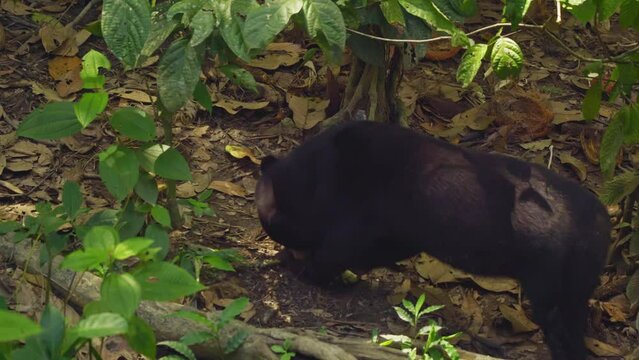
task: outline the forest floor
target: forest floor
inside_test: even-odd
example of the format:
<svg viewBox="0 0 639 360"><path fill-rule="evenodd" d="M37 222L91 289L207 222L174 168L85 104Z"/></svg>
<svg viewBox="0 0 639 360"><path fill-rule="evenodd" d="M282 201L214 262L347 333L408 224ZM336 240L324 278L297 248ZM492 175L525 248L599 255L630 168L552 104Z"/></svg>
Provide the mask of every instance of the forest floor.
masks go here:
<svg viewBox="0 0 639 360"><path fill-rule="evenodd" d="M187 199L207 189L215 190L210 200L215 217L188 217L183 227L171 233L172 255L193 244L218 249L236 248L245 258L235 272L203 271L201 281L209 288L196 298L199 306L206 309L221 308L231 299L244 295L250 297L251 309L242 315L246 321L260 327L291 327L321 330L332 334L369 338L375 328L382 333L401 334L406 328L392 309L401 299L426 293L427 302L448 305L434 316L449 332L463 330L499 344L500 353L465 335L458 344L467 350L515 359L549 359L542 334L530 320L530 303L519 295L517 284L507 279L474 277L452 269L424 255L403 262L394 269L376 269L351 286L320 288L307 283L272 261L281 248L264 234L257 218L253 196L260 168L248 158L237 159L226 152L226 145L234 145L257 156L287 153L316 131L300 129L311 116L290 105L323 102L327 68L318 55L304 64L302 58L309 44L291 30L276 41L281 43L248 67L258 81L261 92L256 97L236 87L211 66L203 72L215 105L211 113L190 102L175 120L173 130L179 149L189 160L194 179L178 186L178 195ZM407 71L399 94L409 109L411 127L463 146L511 154L529 161L541 163L597 192L601 185L601 175L595 162L602 131L618 105L603 103L597 121L584 122L579 108L589 84L582 72L583 64L541 34L523 30L511 35L523 48L526 61L521 77L505 91L495 91L502 85L493 75L480 72L475 84L464 90L454 79L460 55L444 61L422 61ZM77 70L78 58L91 48L108 53L101 38L89 37L65 58L45 49L47 39L38 35L39 26L25 13L8 10L0 14L0 23L6 34L0 57L0 220L17 219L33 211L36 201L59 202L62 186L66 180L79 181L88 206L95 210L113 205L113 199L99 180L96 154L116 140L104 121L96 121L78 135L57 142L35 141L14 136L18 124L35 108L50 101L77 99L80 93L72 73ZM587 346L593 355L616 357L632 352L638 341L624 290L623 276L608 268L601 278L602 284L591 304ZM149 93L155 90L156 64L151 61L145 67L127 72L112 58L114 67L107 75L106 88L110 95L109 111L124 106L137 106L150 110ZM563 24L563 41L573 48L589 49L598 56L595 37L572 22ZM68 24L81 9L69 1L50 1L50 7L28 11L42 11ZM482 1L480 15L465 25L469 30L499 21L499 2ZM601 40L615 53L624 51L624 44L635 43L638 37L628 38L612 24L612 29L601 29ZM0 263L0 282L11 294L19 282L13 270ZM35 310L43 290L33 289L33 301L19 296L16 301L31 302ZM350 66L342 65L336 82L344 86ZM51 74L63 72L62 80L54 80ZM97 18L95 11L84 22Z"/></svg>

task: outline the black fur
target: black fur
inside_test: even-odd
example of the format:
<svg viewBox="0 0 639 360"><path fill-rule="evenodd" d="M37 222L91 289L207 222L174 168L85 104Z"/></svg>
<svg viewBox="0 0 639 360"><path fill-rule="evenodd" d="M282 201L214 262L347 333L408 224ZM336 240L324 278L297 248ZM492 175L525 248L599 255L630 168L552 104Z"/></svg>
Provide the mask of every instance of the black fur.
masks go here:
<svg viewBox="0 0 639 360"><path fill-rule="evenodd" d="M398 126L362 121L332 128L315 137L283 159L266 161L262 167L262 177L257 185L256 199L260 220L267 234L276 242L308 254L308 275L318 282L329 281L346 269L368 269L391 264L424 251L459 268L477 274L509 276L520 280L525 294L530 298L536 320L542 328L554 359L582 359L586 356L583 338L587 317L587 301L598 282L598 276L603 266L611 228L607 212L595 196L578 185L542 167L505 156L466 150Z"/></svg>

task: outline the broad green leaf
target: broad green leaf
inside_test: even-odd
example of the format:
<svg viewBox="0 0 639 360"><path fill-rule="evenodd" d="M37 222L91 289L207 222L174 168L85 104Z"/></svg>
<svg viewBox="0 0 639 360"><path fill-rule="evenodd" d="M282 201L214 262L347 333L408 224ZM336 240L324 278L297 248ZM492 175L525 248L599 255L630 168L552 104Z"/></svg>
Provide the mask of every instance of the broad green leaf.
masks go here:
<svg viewBox="0 0 639 360"><path fill-rule="evenodd" d="M100 68L103 68L107 70L111 70L111 64L107 57L100 52L92 49L82 57L82 69L80 73L80 76L83 81L83 87L86 89L103 89L105 82L105 77L99 73Z"/></svg>
<svg viewBox="0 0 639 360"><path fill-rule="evenodd" d="M192 47L195 47L205 41L212 32L215 27L214 24L215 19L213 13L210 9L200 9L193 17L191 21L189 27L194 31L188 44Z"/></svg>
<svg viewBox="0 0 639 360"><path fill-rule="evenodd" d="M153 240L141 237L133 237L125 240L116 245L115 249L113 253L114 258L118 260L123 260L128 258L139 254L150 247L154 242Z"/></svg>
<svg viewBox="0 0 639 360"><path fill-rule="evenodd" d="M198 81L194 90L193 97L195 101L196 101L204 108L210 113L212 112L212 103L211 96L208 89L205 84L198 80Z"/></svg>
<svg viewBox="0 0 639 360"><path fill-rule="evenodd" d="M132 275L125 273L120 274L114 273L109 273L102 282L100 293L102 302L107 306L110 311L118 314L127 319L133 316L141 301L141 290L140 286ZM120 246L127 241L117 245Z"/></svg>
<svg viewBox="0 0 639 360"><path fill-rule="evenodd" d="M100 249L92 248L93 249L77 250L65 256L64 260L62 261L61 266L64 269L69 269L77 272L81 272L97 268L100 265L107 262L109 258L109 254Z"/></svg>
<svg viewBox="0 0 639 360"><path fill-rule="evenodd" d="M102 32L105 40L109 48L115 55L119 59L130 68L135 66L147 39L151 25L151 12L148 0L103 0L102 7Z"/></svg>
<svg viewBox="0 0 639 360"><path fill-rule="evenodd" d="M230 262L226 260L223 256L216 254L211 254L203 257L203 260L212 267L219 270L228 271L235 271L234 267L232 266Z"/></svg>
<svg viewBox="0 0 639 360"><path fill-rule="evenodd" d="M47 354L60 354L60 350L62 345L65 333L65 319L61 312L49 303L45 308L40 319L40 324L42 328L42 332L37 336L40 343Z"/></svg>
<svg viewBox="0 0 639 360"><path fill-rule="evenodd" d="M136 316L134 316L129 319L128 324L129 325L126 337L128 345L134 350L151 359L155 358L156 354L156 338L152 327L149 325L142 319Z"/></svg>
<svg viewBox="0 0 639 360"><path fill-rule="evenodd" d="M8 233L13 232L21 228L22 228L22 226L19 222L13 221L0 221L0 235Z"/></svg>
<svg viewBox="0 0 639 360"><path fill-rule="evenodd" d="M481 67L483 57L484 58L488 48L487 44L475 44L466 51L463 56L457 71L456 77L458 82L462 83L463 87L467 87L473 80Z"/></svg>
<svg viewBox="0 0 639 360"><path fill-rule="evenodd" d="M206 316L198 312L189 310L178 310L174 312L169 316L179 317L190 320L201 324L209 328L213 322L206 317Z"/></svg>
<svg viewBox="0 0 639 360"><path fill-rule="evenodd" d="M321 33L329 45L344 49L346 38L346 30L343 18L339 8L332 0L303 0L303 10L307 31L312 38L317 38ZM397 9L401 15L401 9L397 3Z"/></svg>
<svg viewBox="0 0 639 360"><path fill-rule="evenodd" d="M151 214L154 220L165 227L166 228L171 228L171 220L169 212L166 208L160 205L155 205L151 210Z"/></svg>
<svg viewBox="0 0 639 360"><path fill-rule="evenodd" d="M399 2L406 11L411 14L426 21L431 26L438 30L443 31L451 35L460 32L450 20L436 8L430 0L398 0Z"/></svg>
<svg viewBox="0 0 639 360"><path fill-rule="evenodd" d="M67 215L71 218L75 218L79 212L81 208L83 200L79 185L76 182L68 180L65 183L63 187L62 198L62 205Z"/></svg>
<svg viewBox="0 0 639 360"><path fill-rule="evenodd" d="M458 12L456 8L452 6L451 0L430 0L433 4L446 18L453 22L462 23L464 22L465 18L462 14Z"/></svg>
<svg viewBox="0 0 639 360"><path fill-rule="evenodd" d="M639 110L637 104L631 104L624 107L616 114L623 119L623 123L624 145L634 145L639 143Z"/></svg>
<svg viewBox="0 0 639 360"><path fill-rule="evenodd" d="M603 1L600 1L598 5L598 21L602 21L606 20L612 16L617 10L621 4L623 0L607 0ZM636 13L639 8L635 8Z"/></svg>
<svg viewBox="0 0 639 360"><path fill-rule="evenodd" d="M91 338L123 334L127 332L128 325L126 319L121 316L120 314L108 313L101 313L89 316L79 321L77 325L72 330L78 337L90 339Z"/></svg>
<svg viewBox="0 0 639 360"><path fill-rule="evenodd" d="M574 16L580 21L584 23L594 18L596 11L597 11L596 0L577 0L575 1L567 1L562 3L569 11Z"/></svg>
<svg viewBox="0 0 639 360"><path fill-rule="evenodd" d="M156 174L166 179L177 180L191 180L191 176L189 166L187 162L177 149L169 148L158 157L155 163L154 169Z"/></svg>
<svg viewBox="0 0 639 360"><path fill-rule="evenodd" d="M102 180L109 191L118 201L121 201L129 195L133 190L138 180L139 174L139 162L134 152L128 148L116 145L112 145L108 149L98 154L99 158L99 173Z"/></svg>
<svg viewBox="0 0 639 360"><path fill-rule="evenodd" d="M186 334L180 338L180 342L185 344L189 346L206 342L213 340L215 340L215 335L210 331L203 330L205 331L192 331Z"/></svg>
<svg viewBox="0 0 639 360"><path fill-rule="evenodd" d="M236 299L227 306L220 314L219 319L219 323L223 325L227 323L234 318L243 312L246 308L249 303L249 299L246 297L241 297Z"/></svg>
<svg viewBox="0 0 639 360"><path fill-rule="evenodd" d="M635 271L628 281L626 289L626 295L628 299L634 307L639 301L639 269L635 269Z"/></svg>
<svg viewBox="0 0 639 360"><path fill-rule="evenodd" d="M633 171L626 171L607 181L605 181L600 195L600 198L603 203L607 205L611 205L619 203L627 196L636 190L639 185L639 174Z"/></svg>
<svg viewBox="0 0 639 360"><path fill-rule="evenodd" d="M241 59L247 62L251 60L251 52L249 46L246 41L243 34L244 22L239 16L233 16L228 19L225 19L220 30L221 35L229 49L237 56Z"/></svg>
<svg viewBox="0 0 639 360"><path fill-rule="evenodd" d="M263 5L258 9L249 13L245 21L243 29L243 37L250 48L261 49L265 48L287 25L292 15L298 13L302 8L302 0L280 0L269 2Z"/></svg>
<svg viewBox="0 0 639 360"><path fill-rule="evenodd" d="M113 226L106 225L92 226L82 239L84 247L88 249L97 249L108 253L112 252L116 245L119 241L119 237L117 232Z"/></svg>
<svg viewBox="0 0 639 360"><path fill-rule="evenodd" d="M160 99L165 107L169 112L174 112L184 105L191 96L199 79L200 70L200 57L195 48L191 47L186 39L181 39L173 43L166 51L159 62L158 71L158 83Z"/></svg>
<svg viewBox="0 0 639 360"><path fill-rule="evenodd" d="M159 144L155 144L143 148L137 152L138 159L143 169L149 172L154 173L155 164L159 156L171 147L167 145Z"/></svg>
<svg viewBox="0 0 639 360"><path fill-rule="evenodd" d="M347 41L349 47L355 55L361 60L372 65L383 67L385 63L385 48L383 43L357 34L350 34Z"/></svg>
<svg viewBox="0 0 639 360"><path fill-rule="evenodd" d="M404 38L409 39L426 39L431 37L432 32L429 26L421 19L404 11L403 10L406 23L406 27L404 35ZM414 44L416 60L420 60L424 58L428 49L427 44Z"/></svg>
<svg viewBox="0 0 639 360"><path fill-rule="evenodd" d="M474 16L477 12L477 0L449 0L452 7L458 13L465 17L470 17Z"/></svg>
<svg viewBox="0 0 639 360"><path fill-rule="evenodd" d="M498 77L503 79L512 76L517 75L521 70L523 63L523 55L519 46L514 40L504 37L500 37L493 46L491 57L491 63L493 70Z"/></svg>
<svg viewBox="0 0 639 360"><path fill-rule="evenodd" d="M133 273L133 275L141 286L142 290L142 299L160 301L171 301L192 294L206 288L199 283L185 270L173 264L166 262L153 262L145 265Z"/></svg>
<svg viewBox="0 0 639 360"><path fill-rule="evenodd" d="M599 157L600 159L600 168L605 177L610 177L613 175L616 165L617 155L623 143L624 138L623 129L623 119L616 115L609 124L604 133L601 144Z"/></svg>
<svg viewBox="0 0 639 360"><path fill-rule="evenodd" d="M503 16L513 24L513 28L517 28L518 24L522 21L529 8L529 7L533 0L508 0L503 9Z"/></svg>
<svg viewBox="0 0 639 360"><path fill-rule="evenodd" d="M42 330L40 326L25 316L15 312L6 310L0 310L0 342L19 340L25 339L41 332Z"/></svg>
<svg viewBox="0 0 639 360"><path fill-rule="evenodd" d="M168 253L170 245L170 241L168 233L159 225L155 223L151 223L145 230L144 237L154 240L154 243L150 246L162 249L156 254L156 260L163 260Z"/></svg>
<svg viewBox="0 0 639 360"><path fill-rule="evenodd" d="M383 0L378 4L387 22L392 25L397 25L406 26L405 21L402 10L397 0Z"/></svg>
<svg viewBox="0 0 639 360"><path fill-rule="evenodd" d="M250 334L247 330L243 329L238 329L225 344L224 351L225 354L230 354L234 352L242 346ZM290 357L283 356L282 360L290 359Z"/></svg>
<svg viewBox="0 0 639 360"><path fill-rule="evenodd" d="M146 172L142 172L139 177L138 182L135 187L135 193L142 199L149 204L154 205L156 204L159 195L159 191L155 180L153 176Z"/></svg>
<svg viewBox="0 0 639 360"><path fill-rule="evenodd" d="M86 93L82 94L81 98L78 102L74 104L74 112L79 122L83 128L87 126L101 113L105 110L108 102L108 94L105 92L96 92L94 93Z"/></svg>
<svg viewBox="0 0 639 360"><path fill-rule="evenodd" d="M108 303L107 305L104 301L96 300L90 302L84 306L83 311L83 316L87 317L91 315L107 312L109 312Z"/></svg>
<svg viewBox="0 0 639 360"><path fill-rule="evenodd" d="M182 355L185 359L190 360L197 360L194 353L193 352L187 345L177 341L163 341L157 344L160 345L166 346L170 348L176 352Z"/></svg>
<svg viewBox="0 0 639 360"><path fill-rule="evenodd" d="M110 121L111 125L121 134L135 140L142 141L150 141L156 138L156 128L155 123L151 117L147 113L140 109L134 108L120 108L111 116Z"/></svg>
<svg viewBox="0 0 639 360"><path fill-rule="evenodd" d="M399 318L404 321L410 324L412 324L413 319L411 316L405 309L398 306L394 306L394 309Z"/></svg>
<svg viewBox="0 0 639 360"><path fill-rule="evenodd" d="M218 69L228 78L234 83L246 89L250 90L254 93L257 93L257 84L252 74L246 70L236 65L232 64L228 64L219 67ZM208 98L210 102L210 95Z"/></svg>
<svg viewBox="0 0 639 360"><path fill-rule="evenodd" d="M142 56L150 57L166 40L173 32L180 23L176 20L171 18L161 17L153 17L149 34L144 46L141 51Z"/></svg>
<svg viewBox="0 0 639 360"><path fill-rule="evenodd" d="M639 0L624 0L621 5L619 13L619 21L622 26L629 28L634 28L636 31L639 27L639 11L636 10L639 9Z"/></svg>
<svg viewBox="0 0 639 360"><path fill-rule="evenodd" d="M36 139L57 139L73 135L79 132L83 128L76 117L73 103L69 102L48 103L32 112L20 123L16 132L18 136Z"/></svg>
<svg viewBox="0 0 639 360"><path fill-rule="evenodd" d="M584 99L582 105L582 112L585 120L591 120L595 119L598 115L600 106L602 90L602 85L600 77L592 80L592 85L587 91Z"/></svg>
<svg viewBox="0 0 639 360"><path fill-rule="evenodd" d="M145 223L148 211L142 206L138 207L134 201L129 201L124 209L120 213L119 220L116 226L119 230L120 239L126 239L137 236L139 234Z"/></svg>

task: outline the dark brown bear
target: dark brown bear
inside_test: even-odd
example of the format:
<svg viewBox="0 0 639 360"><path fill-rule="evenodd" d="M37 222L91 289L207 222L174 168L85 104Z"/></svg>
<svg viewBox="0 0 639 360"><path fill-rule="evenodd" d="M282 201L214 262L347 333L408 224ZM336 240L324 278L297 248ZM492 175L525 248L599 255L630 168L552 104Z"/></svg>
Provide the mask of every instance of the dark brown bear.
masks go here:
<svg viewBox="0 0 639 360"><path fill-rule="evenodd" d="M542 328L554 359L585 359L584 333L587 319L587 301L596 285L603 266L611 228L607 212L595 196L580 186L542 167L509 157L464 149L398 126L362 121L357 121L330 129L313 138L283 159L265 158L262 164L262 176L256 189L256 201L260 220L267 234L275 241L291 249L307 253L307 276L318 282L328 282L346 269L367 269L391 264L424 251L454 266L475 274L508 276L520 280L525 295L531 300L536 321Z"/></svg>

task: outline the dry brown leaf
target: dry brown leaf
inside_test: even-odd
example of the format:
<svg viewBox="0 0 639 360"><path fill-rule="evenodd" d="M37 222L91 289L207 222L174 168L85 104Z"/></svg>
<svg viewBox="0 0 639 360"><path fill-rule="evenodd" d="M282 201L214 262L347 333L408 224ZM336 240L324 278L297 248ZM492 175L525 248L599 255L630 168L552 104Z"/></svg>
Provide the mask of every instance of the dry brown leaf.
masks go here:
<svg viewBox="0 0 639 360"><path fill-rule="evenodd" d="M232 115L239 113L242 109L255 110L264 108L269 105L268 101L249 102L245 102L228 99L221 99L214 103L214 106L222 108Z"/></svg>
<svg viewBox="0 0 639 360"><path fill-rule="evenodd" d="M16 194L24 194L24 192L18 187L9 182L4 180L0 180L0 186L3 186L9 190ZM2 172L2 167L3 169L2 162L2 157L0 154L0 175Z"/></svg>
<svg viewBox="0 0 639 360"><path fill-rule="evenodd" d="M42 95L50 102L61 102L65 100L54 90L39 83L35 81L30 80L26 81L31 85L32 92L36 95Z"/></svg>
<svg viewBox="0 0 639 360"><path fill-rule="evenodd" d="M411 283L410 278L405 278L399 285L394 288L390 294L386 298L387 302L391 305L396 305L400 304L402 300L406 297L409 292L411 288Z"/></svg>
<svg viewBox="0 0 639 360"><path fill-rule="evenodd" d="M194 171L192 174L193 179L193 183L194 189L196 193L199 193L203 191L207 188L211 181L212 173L207 171L208 172L204 172Z"/></svg>
<svg viewBox="0 0 639 360"><path fill-rule="evenodd" d="M562 164L567 164L571 166L575 171L581 181L585 181L587 174L587 169L585 164L580 160L576 158L566 151L564 151L559 153L559 159Z"/></svg>
<svg viewBox="0 0 639 360"><path fill-rule="evenodd" d="M3 25L1 23L0 26L0 50L4 49L6 45L6 33Z"/></svg>
<svg viewBox="0 0 639 360"><path fill-rule="evenodd" d="M416 102L417 102L418 94L416 90L407 82L401 82L399 87L398 94L399 99L402 101L406 110L405 112L405 116L411 116L415 110Z"/></svg>
<svg viewBox="0 0 639 360"><path fill-rule="evenodd" d="M75 136L71 136L67 137L61 138L61 142L71 150L81 154L85 154L92 150L97 144L92 141L78 141Z"/></svg>
<svg viewBox="0 0 639 360"><path fill-rule="evenodd" d="M56 90L61 97L66 97L71 94L80 91L83 87L83 83L80 74L82 66L82 60L77 57L58 56L49 61L49 72L52 78L57 81Z"/></svg>
<svg viewBox="0 0 639 360"><path fill-rule="evenodd" d="M11 0L2 0L0 4L1 8L6 11L14 15L21 16L25 15L29 15L33 9L28 6L21 1Z"/></svg>
<svg viewBox="0 0 639 360"><path fill-rule="evenodd" d="M596 355L600 357L618 357L624 355L621 351L617 346L613 346L593 338L585 337L586 348Z"/></svg>
<svg viewBox="0 0 639 360"><path fill-rule="evenodd" d="M580 143L583 151L588 161L595 165L599 165L599 150L601 139L601 132L590 128L584 128L580 135Z"/></svg>
<svg viewBox="0 0 639 360"><path fill-rule="evenodd" d="M539 326L530 320L519 306L517 306L514 308L504 304L500 304L499 309L502 314L512 325L513 331L516 333L520 333L529 332L537 330Z"/></svg>
<svg viewBox="0 0 639 360"><path fill-rule="evenodd" d="M121 98L138 102L148 104L152 103L156 101L157 97L150 95L143 91L134 89L119 88L109 91L109 93Z"/></svg>
<svg viewBox="0 0 639 360"><path fill-rule="evenodd" d="M468 127L474 130L478 131L482 131L488 128L495 119L495 117L490 115L487 106L481 105L483 106L477 106L456 115L451 119L452 128L459 127Z"/></svg>
<svg viewBox="0 0 639 360"><path fill-rule="evenodd" d="M623 323L627 321L629 317L630 311L630 304L627 297L623 293L615 296L611 299L609 301L601 302L601 306L605 312L609 315L612 322L618 322Z"/></svg>
<svg viewBox="0 0 639 360"><path fill-rule="evenodd" d="M534 151L539 151L547 148L551 146L553 140L549 139L541 139L543 140L534 141L526 143L519 144L521 147L527 150Z"/></svg>
<svg viewBox="0 0 639 360"><path fill-rule="evenodd" d="M549 101L552 110L555 115L552 122L555 126L563 123L575 121L583 121L583 116L580 110L568 110L566 104L562 102L554 101Z"/></svg>
<svg viewBox="0 0 639 360"><path fill-rule="evenodd" d="M506 277L494 277L478 275L473 274L469 275L470 279L482 288L489 291L498 293L501 292L509 292L514 294L518 294L519 285L517 281L513 279Z"/></svg>
<svg viewBox="0 0 639 360"><path fill-rule="evenodd" d="M211 160L211 155L209 151L206 148L202 147L197 147L196 149L191 156L193 160L202 161L207 161Z"/></svg>
<svg viewBox="0 0 639 360"><path fill-rule="evenodd" d="M258 165L261 164L261 160L256 157L253 152L250 148L244 146L234 145L225 145L225 151L235 158L240 159L247 157L254 163Z"/></svg>
<svg viewBox="0 0 639 360"><path fill-rule="evenodd" d="M47 53L53 52L63 45L65 42L70 41L66 45L67 48L75 45L75 32L72 28L64 26L60 23L49 22L42 25L39 31L39 33L44 48ZM68 55L68 49L59 55Z"/></svg>
<svg viewBox="0 0 639 360"><path fill-rule="evenodd" d="M7 162L6 161L6 157L2 154L0 154L0 174L1 176L3 172L6 167Z"/></svg>
<svg viewBox="0 0 639 360"><path fill-rule="evenodd" d="M195 196L196 192L193 184L189 181L190 182L185 182L180 184L176 186L176 196L180 198L190 198Z"/></svg>
<svg viewBox="0 0 639 360"><path fill-rule="evenodd" d="M303 129L310 129L326 118L325 110L329 104L329 100L313 97L300 97L287 93L287 100L289 107L293 113L293 120L296 126L297 127Z"/></svg>
<svg viewBox="0 0 639 360"><path fill-rule="evenodd" d="M266 48L263 54L258 55L255 59L251 60L248 65L264 69L273 70L278 68L281 66L290 66L295 64L299 61L304 50L300 45L293 43L270 43Z"/></svg>
<svg viewBox="0 0 639 360"><path fill-rule="evenodd" d="M0 134L0 147L7 147L11 146L16 143L17 139L17 136L15 131L5 134Z"/></svg>
<svg viewBox="0 0 639 360"><path fill-rule="evenodd" d="M8 161L6 165L6 169L11 171L14 172L22 172L29 171L33 169L33 165L31 162L23 161Z"/></svg>
<svg viewBox="0 0 639 360"><path fill-rule="evenodd" d="M209 184L208 188L213 189L228 195L243 197L247 196L247 191L240 185L231 182L225 181L213 181Z"/></svg>
<svg viewBox="0 0 639 360"><path fill-rule="evenodd" d="M468 278L468 275L460 270L456 269L445 263L425 253L421 253L416 260L415 264L415 268L419 275L435 284L458 282L459 280Z"/></svg>
<svg viewBox="0 0 639 360"><path fill-rule="evenodd" d="M466 328L469 333L474 334L478 334L484 321L481 307L474 296L475 292L471 290L462 292L462 296L461 309L464 315L468 316L470 323Z"/></svg>

